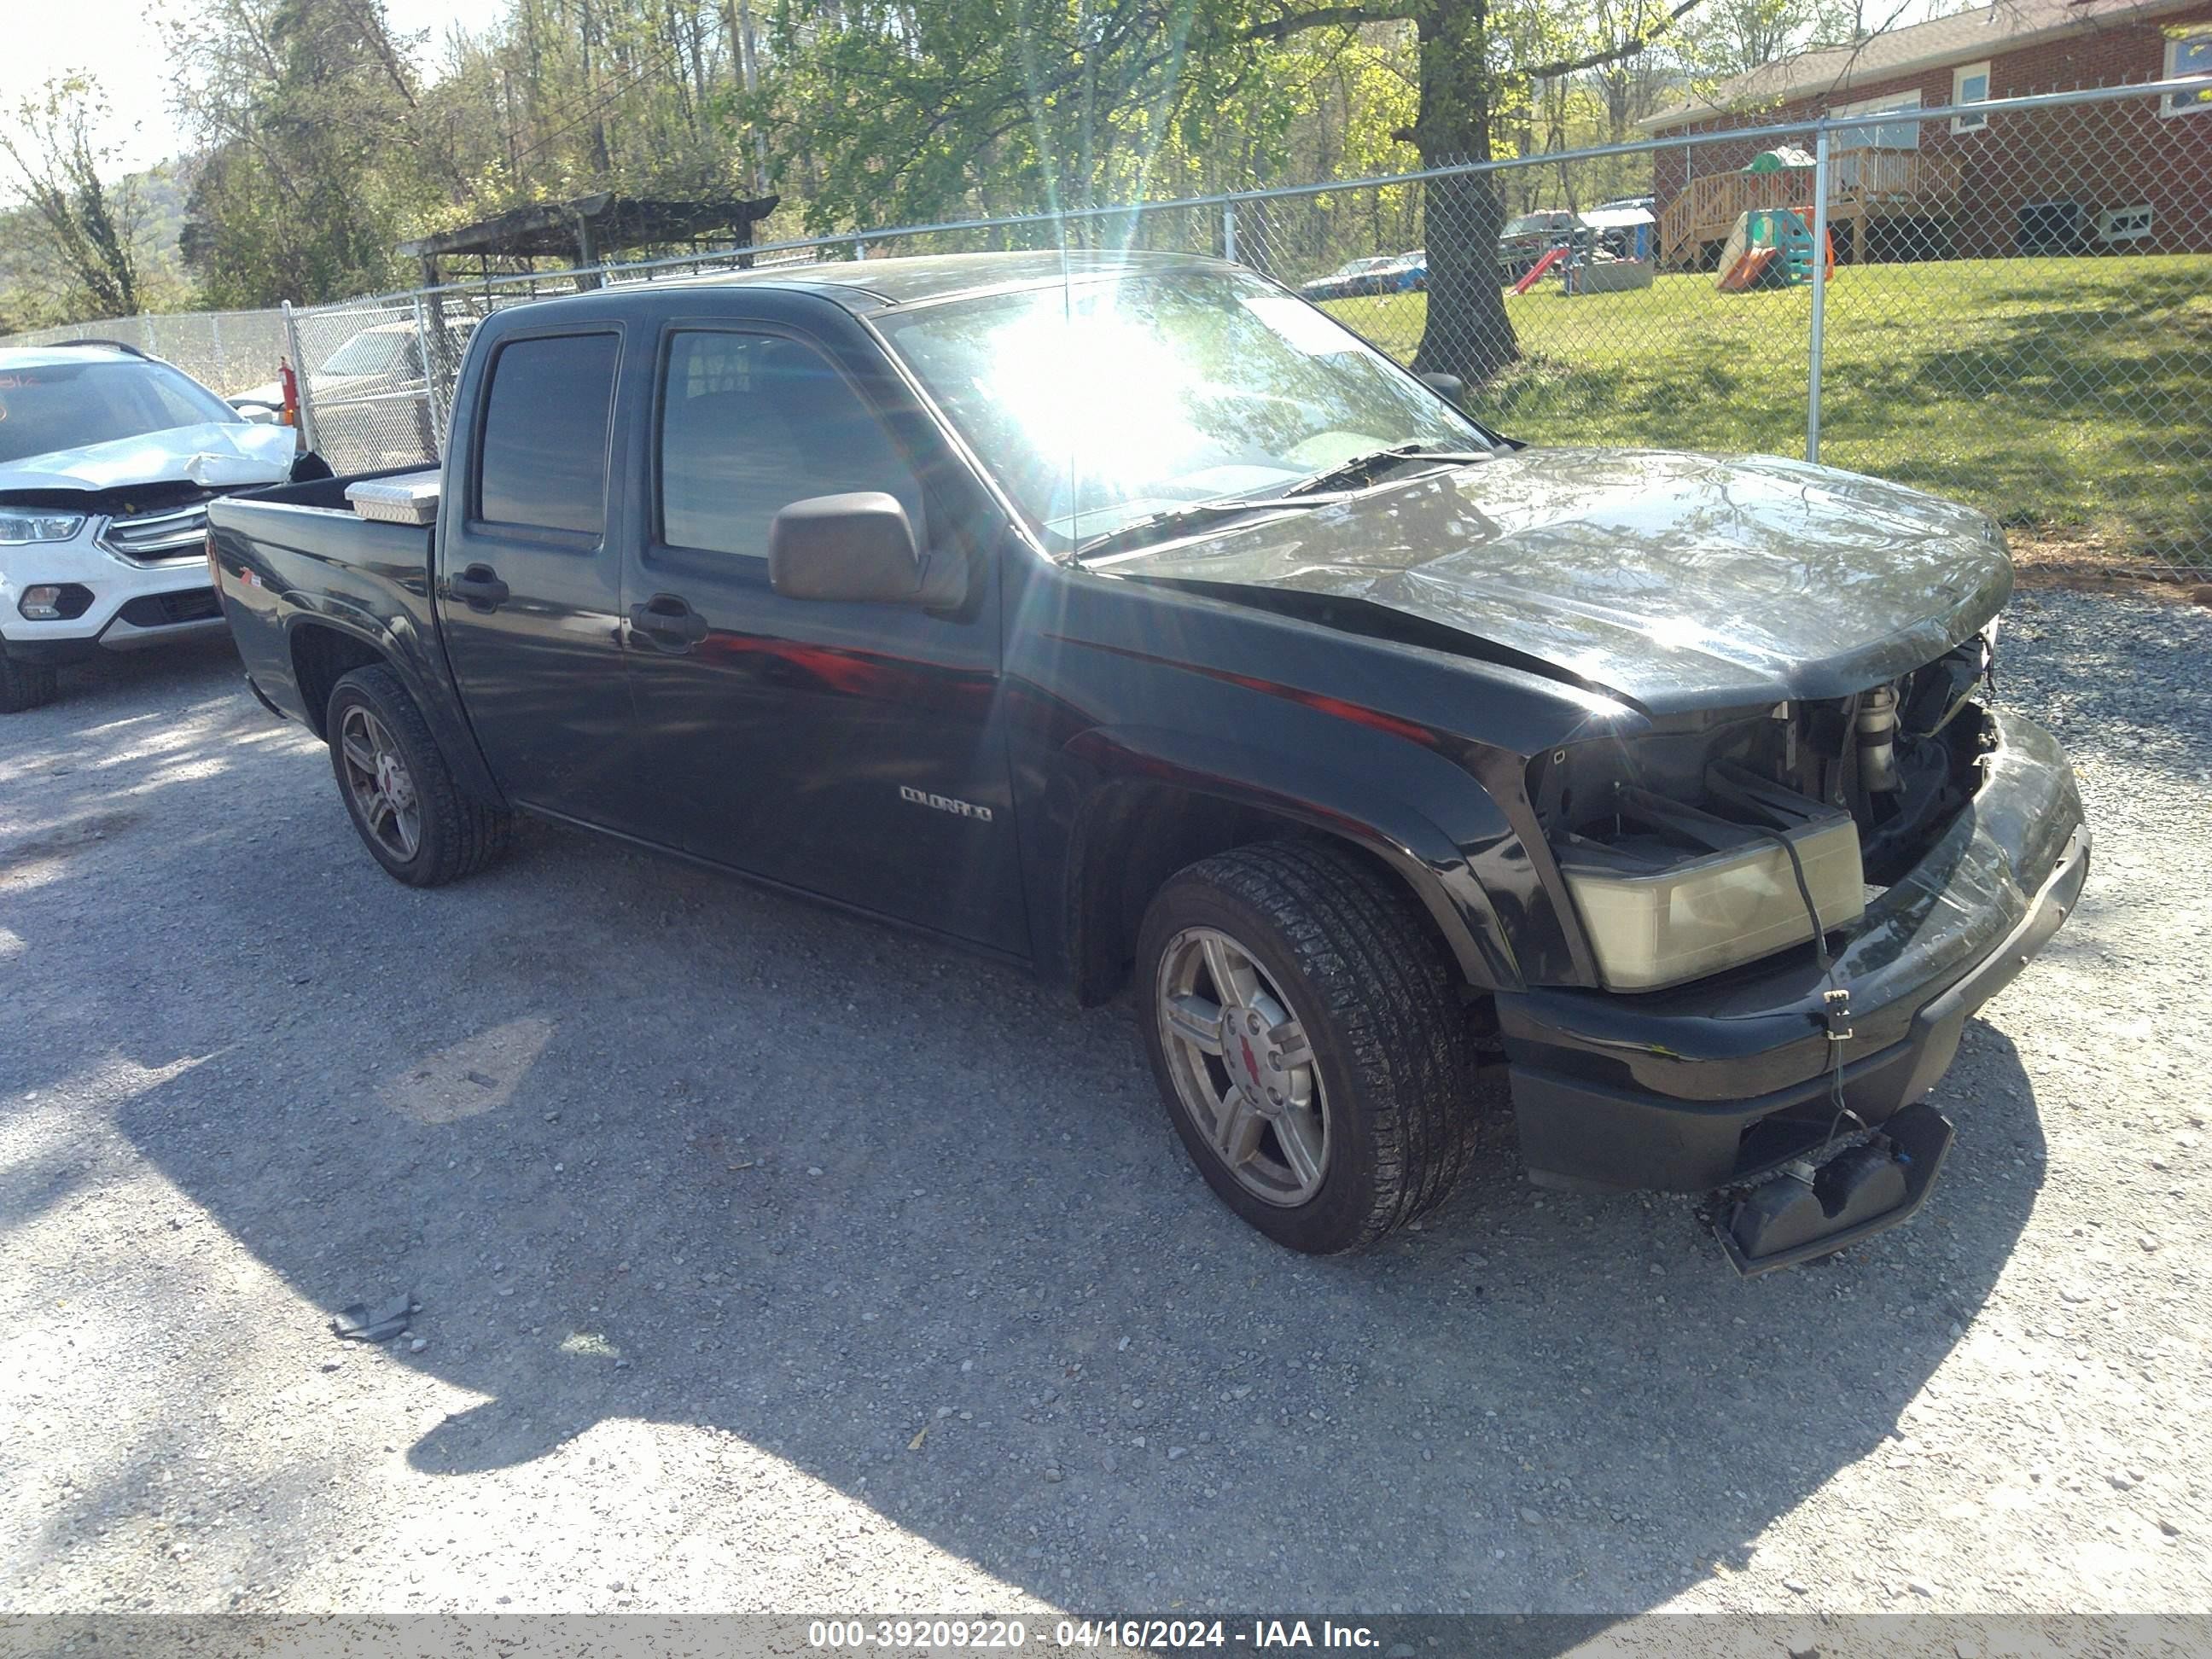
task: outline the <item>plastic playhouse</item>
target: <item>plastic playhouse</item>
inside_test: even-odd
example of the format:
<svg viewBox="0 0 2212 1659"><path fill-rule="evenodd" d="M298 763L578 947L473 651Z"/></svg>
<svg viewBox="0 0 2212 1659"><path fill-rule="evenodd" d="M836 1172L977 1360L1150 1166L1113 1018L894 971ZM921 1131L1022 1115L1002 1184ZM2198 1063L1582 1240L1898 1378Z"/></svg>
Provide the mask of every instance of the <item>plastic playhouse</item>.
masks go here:
<svg viewBox="0 0 2212 1659"><path fill-rule="evenodd" d="M1570 257L1562 272L1563 293L1570 295L1615 292L1651 288L1656 266L1652 244L1656 224L1650 210L1638 207L1594 210L1580 216L1579 224L1570 242Z"/></svg>
<svg viewBox="0 0 2212 1659"><path fill-rule="evenodd" d="M1752 209L1740 215L1724 247L1717 268L1717 286L1722 292L1741 292L1754 289L1801 285L1811 282L1814 255L1811 208ZM1826 238L1825 275L1832 276L1835 264L1833 240L1831 234Z"/></svg>

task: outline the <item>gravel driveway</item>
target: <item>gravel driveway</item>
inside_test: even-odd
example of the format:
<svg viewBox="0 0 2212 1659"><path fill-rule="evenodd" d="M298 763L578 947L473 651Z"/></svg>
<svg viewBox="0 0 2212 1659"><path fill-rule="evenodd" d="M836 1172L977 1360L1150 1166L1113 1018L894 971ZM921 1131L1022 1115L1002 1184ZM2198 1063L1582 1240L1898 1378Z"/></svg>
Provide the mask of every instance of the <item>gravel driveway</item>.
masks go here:
<svg viewBox="0 0 2212 1659"><path fill-rule="evenodd" d="M1823 1266L1739 1282L1682 1200L1546 1196L1525 1184L1502 1115L1485 1167L1430 1225L1362 1258L1310 1262L1268 1246L1213 1201L1182 1157L1121 1008L1077 1013L1018 976L926 943L566 832L534 828L489 876L427 895L388 881L355 842L319 747L245 696L227 643L71 676L64 702L0 726L0 1609L1139 1610L2212 1609L2212 1510L2205 941L2212 933L2212 611L2040 590L2011 612L1999 690L2069 743L2099 840L2087 896L2051 950L1976 1021L1937 1099L1961 1131L1942 1183L1914 1224ZM392 1345L342 1344L325 1327L342 1307L410 1292L422 1310Z"/></svg>

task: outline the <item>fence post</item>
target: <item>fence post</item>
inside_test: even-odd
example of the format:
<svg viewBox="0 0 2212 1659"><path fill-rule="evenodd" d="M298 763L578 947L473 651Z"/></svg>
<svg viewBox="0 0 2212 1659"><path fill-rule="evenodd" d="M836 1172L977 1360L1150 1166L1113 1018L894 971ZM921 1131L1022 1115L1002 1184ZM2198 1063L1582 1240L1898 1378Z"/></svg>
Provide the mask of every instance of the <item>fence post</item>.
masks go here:
<svg viewBox="0 0 2212 1659"><path fill-rule="evenodd" d="M227 397L232 382L223 347L220 312L210 312L210 353L218 382L217 391Z"/></svg>
<svg viewBox="0 0 2212 1659"><path fill-rule="evenodd" d="M853 241L853 257L855 261L865 261L867 258L867 246L865 240L856 236Z"/></svg>
<svg viewBox="0 0 2212 1659"><path fill-rule="evenodd" d="M312 403L311 378L301 352L295 309L289 300L281 302L286 359L292 367L299 399L298 416L299 447L319 452Z"/></svg>
<svg viewBox="0 0 2212 1659"><path fill-rule="evenodd" d="M1827 264L1830 132L1825 125L1816 134L1812 232L1811 312L1809 326L1806 459L1817 465L1820 456Z"/></svg>
<svg viewBox="0 0 2212 1659"><path fill-rule="evenodd" d="M419 291L412 295L412 312L417 347L423 373L421 437L424 459L435 460L440 453L440 416L437 400L437 359L434 356L422 295Z"/></svg>
<svg viewBox="0 0 2212 1659"><path fill-rule="evenodd" d="M1236 207L1234 202L1224 204L1222 213L1222 238L1224 260L1231 263L1237 262Z"/></svg>

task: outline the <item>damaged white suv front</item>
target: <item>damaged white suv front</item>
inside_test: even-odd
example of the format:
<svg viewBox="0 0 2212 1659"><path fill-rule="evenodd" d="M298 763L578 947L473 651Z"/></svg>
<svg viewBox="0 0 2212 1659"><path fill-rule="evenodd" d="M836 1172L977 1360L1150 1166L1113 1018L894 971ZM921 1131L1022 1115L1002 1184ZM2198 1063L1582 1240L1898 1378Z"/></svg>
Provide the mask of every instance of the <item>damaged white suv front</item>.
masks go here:
<svg viewBox="0 0 2212 1659"><path fill-rule="evenodd" d="M206 502L219 495L283 481L292 475L296 442L291 428L256 424L180 370L118 344L88 342L0 351L0 713L33 708L56 696L58 668L99 656L222 631L225 625L208 580L204 549Z"/></svg>

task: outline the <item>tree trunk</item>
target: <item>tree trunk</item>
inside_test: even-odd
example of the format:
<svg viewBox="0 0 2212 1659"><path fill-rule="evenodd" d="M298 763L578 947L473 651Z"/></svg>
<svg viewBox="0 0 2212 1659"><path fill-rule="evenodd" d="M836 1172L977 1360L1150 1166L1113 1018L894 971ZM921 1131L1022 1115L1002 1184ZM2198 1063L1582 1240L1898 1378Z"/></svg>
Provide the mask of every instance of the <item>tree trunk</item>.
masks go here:
<svg viewBox="0 0 2212 1659"><path fill-rule="evenodd" d="M1505 308L1495 251L1504 216L1493 173L1476 173L1433 179L1425 184L1425 240L1428 289L1425 327L1413 364L1418 372L1455 374L1472 387L1487 381L1521 356ZM1411 134L1424 169L1490 159L1491 72L1486 56L1486 0L1432 0L1416 22L1419 58L1419 112Z"/></svg>

